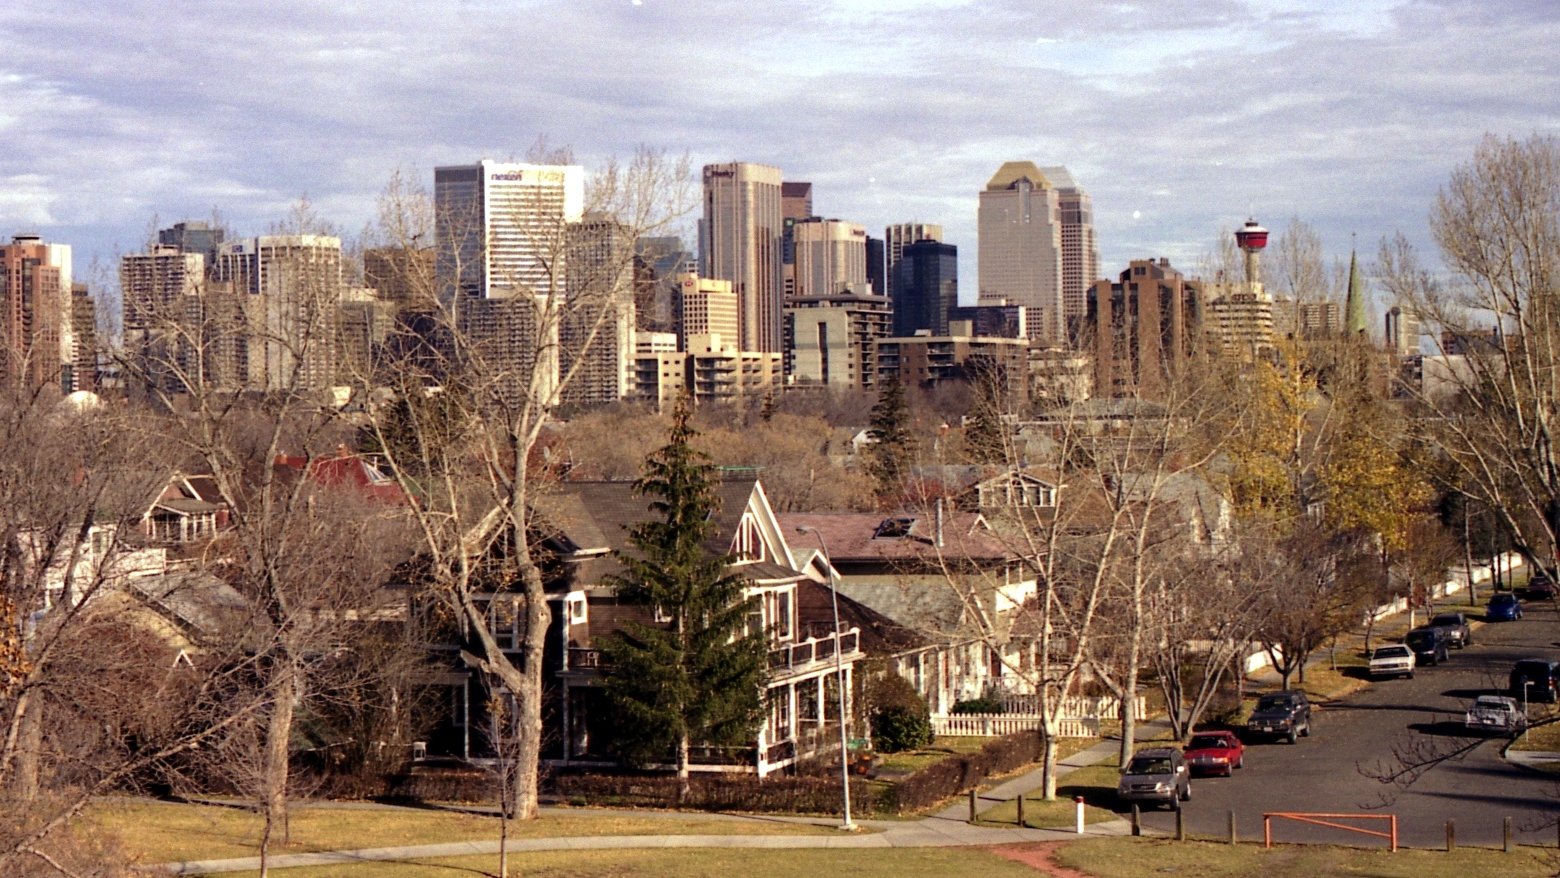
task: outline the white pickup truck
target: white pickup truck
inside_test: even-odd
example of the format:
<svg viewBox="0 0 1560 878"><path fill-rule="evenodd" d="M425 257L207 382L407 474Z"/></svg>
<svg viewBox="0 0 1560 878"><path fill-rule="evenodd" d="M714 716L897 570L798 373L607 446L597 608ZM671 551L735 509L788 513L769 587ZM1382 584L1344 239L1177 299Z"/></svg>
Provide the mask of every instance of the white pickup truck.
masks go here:
<svg viewBox="0 0 1560 878"><path fill-rule="evenodd" d="M1526 725L1526 718L1516 700L1507 696L1483 695L1478 697L1465 715L1465 727L1471 731L1502 732L1512 732L1520 730Z"/></svg>
<svg viewBox="0 0 1560 878"><path fill-rule="evenodd" d="M1416 658L1413 650L1405 644L1393 644L1376 648L1371 654L1369 665L1369 672L1372 677L1385 676L1404 676L1413 679L1416 665Z"/></svg>

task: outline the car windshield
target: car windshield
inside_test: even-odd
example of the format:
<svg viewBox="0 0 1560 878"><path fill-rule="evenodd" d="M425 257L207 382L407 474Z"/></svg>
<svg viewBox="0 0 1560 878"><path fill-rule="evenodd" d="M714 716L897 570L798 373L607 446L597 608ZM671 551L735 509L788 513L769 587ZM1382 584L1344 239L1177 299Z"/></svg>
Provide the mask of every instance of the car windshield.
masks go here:
<svg viewBox="0 0 1560 878"><path fill-rule="evenodd" d="M1169 774L1173 772L1172 759L1165 757L1138 757L1129 762L1128 775L1142 775Z"/></svg>
<svg viewBox="0 0 1560 878"><path fill-rule="evenodd" d="M1432 625L1437 626L1457 626L1463 623L1458 615L1438 615L1432 621Z"/></svg>
<svg viewBox="0 0 1560 878"><path fill-rule="evenodd" d="M1510 705L1506 702L1496 697L1481 697L1476 700L1475 707L1482 709L1501 710L1503 711L1510 710Z"/></svg>
<svg viewBox="0 0 1560 878"><path fill-rule="evenodd" d="M1259 710L1287 709L1293 704L1292 699L1286 696L1268 696L1260 699L1257 708Z"/></svg>
<svg viewBox="0 0 1560 878"><path fill-rule="evenodd" d="M1194 750L1201 749L1228 748L1229 746L1227 739L1221 736L1194 736L1189 744L1189 748Z"/></svg>
<svg viewBox="0 0 1560 878"><path fill-rule="evenodd" d="M1431 632L1425 631L1418 631L1414 632L1410 632L1405 639L1409 644L1415 646L1426 645L1434 641L1434 636Z"/></svg>
<svg viewBox="0 0 1560 878"><path fill-rule="evenodd" d="M1529 662L1520 662L1515 667L1513 673L1517 675L1532 677L1540 680L1545 679L1549 676L1550 669L1548 665L1543 663Z"/></svg>
<svg viewBox="0 0 1560 878"><path fill-rule="evenodd" d="M1507 606L1515 603L1516 599L1514 596L1507 594L1493 596L1490 601L1490 606Z"/></svg>
<svg viewBox="0 0 1560 878"><path fill-rule="evenodd" d="M1409 650L1405 647L1401 646L1389 646L1376 649L1373 657L1380 658L1392 658L1405 657L1409 654Z"/></svg>

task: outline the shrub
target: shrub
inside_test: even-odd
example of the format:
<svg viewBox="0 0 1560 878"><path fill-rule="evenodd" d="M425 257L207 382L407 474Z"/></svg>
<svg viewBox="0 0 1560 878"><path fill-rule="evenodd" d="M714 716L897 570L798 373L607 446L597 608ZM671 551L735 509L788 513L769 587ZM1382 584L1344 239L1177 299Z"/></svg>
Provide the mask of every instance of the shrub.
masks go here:
<svg viewBox="0 0 1560 878"><path fill-rule="evenodd" d="M551 790L572 805L628 806L726 811L842 814L840 780L836 777L780 777L761 780L751 775L694 776L691 780L689 797L678 803L676 778L669 775L559 775L553 781ZM853 779L851 789L853 807L865 813L874 809L874 788L864 780Z"/></svg>
<svg viewBox="0 0 1560 878"><path fill-rule="evenodd" d="M932 729L926 704L910 683L896 674L889 673L873 679L870 685L871 720L874 749L890 753L927 746L932 740Z"/></svg>
<svg viewBox="0 0 1560 878"><path fill-rule="evenodd" d="M988 695L980 698L956 702L951 709L952 714L1000 714L1004 712L1004 706L1001 698Z"/></svg>
<svg viewBox="0 0 1560 878"><path fill-rule="evenodd" d="M904 778L895 785L893 806L899 813L922 810L979 785L986 777L1005 773L1036 761L1043 756L1043 737L1037 732L1022 732L989 741L978 753L950 756Z"/></svg>

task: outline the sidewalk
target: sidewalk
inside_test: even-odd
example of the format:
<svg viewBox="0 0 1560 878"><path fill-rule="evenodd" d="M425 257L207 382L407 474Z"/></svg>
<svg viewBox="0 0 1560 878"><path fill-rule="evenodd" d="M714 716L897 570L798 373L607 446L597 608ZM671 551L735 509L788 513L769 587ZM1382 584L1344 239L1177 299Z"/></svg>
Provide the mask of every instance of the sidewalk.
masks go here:
<svg viewBox="0 0 1560 878"><path fill-rule="evenodd" d="M890 826L881 833L793 836L607 836L513 839L505 845L509 852L568 850L616 850L686 848L771 849L862 849L920 847L983 846L1017 843L1077 840L1080 836L1071 831L1031 829L993 829L933 818L916 822L872 821L873 826ZM498 854L499 841L482 841L281 855L270 857L270 868L281 868ZM162 864L147 869L161 874L188 875L251 871L259 869L259 857ZM1090 825L1084 837L1120 836L1130 833L1126 821Z"/></svg>

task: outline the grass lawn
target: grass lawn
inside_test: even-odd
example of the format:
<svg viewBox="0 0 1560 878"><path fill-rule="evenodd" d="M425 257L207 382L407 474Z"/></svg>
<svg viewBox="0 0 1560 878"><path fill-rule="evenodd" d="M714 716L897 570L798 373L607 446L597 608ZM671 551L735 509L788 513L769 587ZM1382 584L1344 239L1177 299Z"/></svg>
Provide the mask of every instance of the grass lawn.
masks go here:
<svg viewBox="0 0 1560 878"><path fill-rule="evenodd" d="M263 823L258 815L238 808L167 803L103 803L92 808L85 819L118 837L127 850L143 864L256 856ZM500 830L497 817L430 810L299 807L291 816L291 845L274 851L289 853L411 845L472 840L497 840ZM536 820L512 822L509 835L516 838L618 835L789 835L833 833L832 828L786 822L717 820L688 817L635 816L631 810L609 815L546 815Z"/></svg>
<svg viewBox="0 0 1560 878"><path fill-rule="evenodd" d="M950 875L978 875L982 878L1037 878L1034 870L982 850L957 848L914 848L858 850L725 850L709 849L529 852L509 855L509 875L530 878L629 878L671 876L682 878L791 878L814 875L839 875L854 878L943 878ZM471 878L497 874L498 857L492 855L398 863L370 863L327 867L295 868L276 873L280 878ZM257 873L230 873L236 876L252 876Z"/></svg>
<svg viewBox="0 0 1560 878"><path fill-rule="evenodd" d="M1519 736L1511 749L1554 752L1560 751L1560 713L1555 705L1538 704L1529 706L1532 725L1525 736Z"/></svg>
<svg viewBox="0 0 1560 878"><path fill-rule="evenodd" d="M1443 851L1366 849L1310 845L1276 846L1269 850L1255 844L1230 845L1210 842L1175 842L1143 838L1112 838L1071 843L1058 851L1055 861L1098 878L1161 878L1170 872L1203 878L1273 878L1277 876L1400 878L1511 878L1553 874L1556 865L1554 848L1519 847L1513 855L1490 849L1461 848L1450 854Z"/></svg>
<svg viewBox="0 0 1560 878"><path fill-rule="evenodd" d="M1032 828L1050 828L1071 827L1075 825L1076 815L1074 797L1082 795L1085 799L1085 819L1088 824L1116 819L1118 815L1109 809L1116 801L1115 793L1119 776L1113 760L1110 765L1098 765L1081 768L1058 779L1057 801L1047 803L1035 794L1026 797L1025 808L1026 825ZM979 821L981 825L1015 827L1017 820L1017 801L1009 801L983 813Z"/></svg>
<svg viewBox="0 0 1560 878"><path fill-rule="evenodd" d="M991 738L981 737L959 736L949 737L936 737L930 746L923 748L884 755L879 769L898 772L915 772L951 755L968 754L978 752Z"/></svg>

